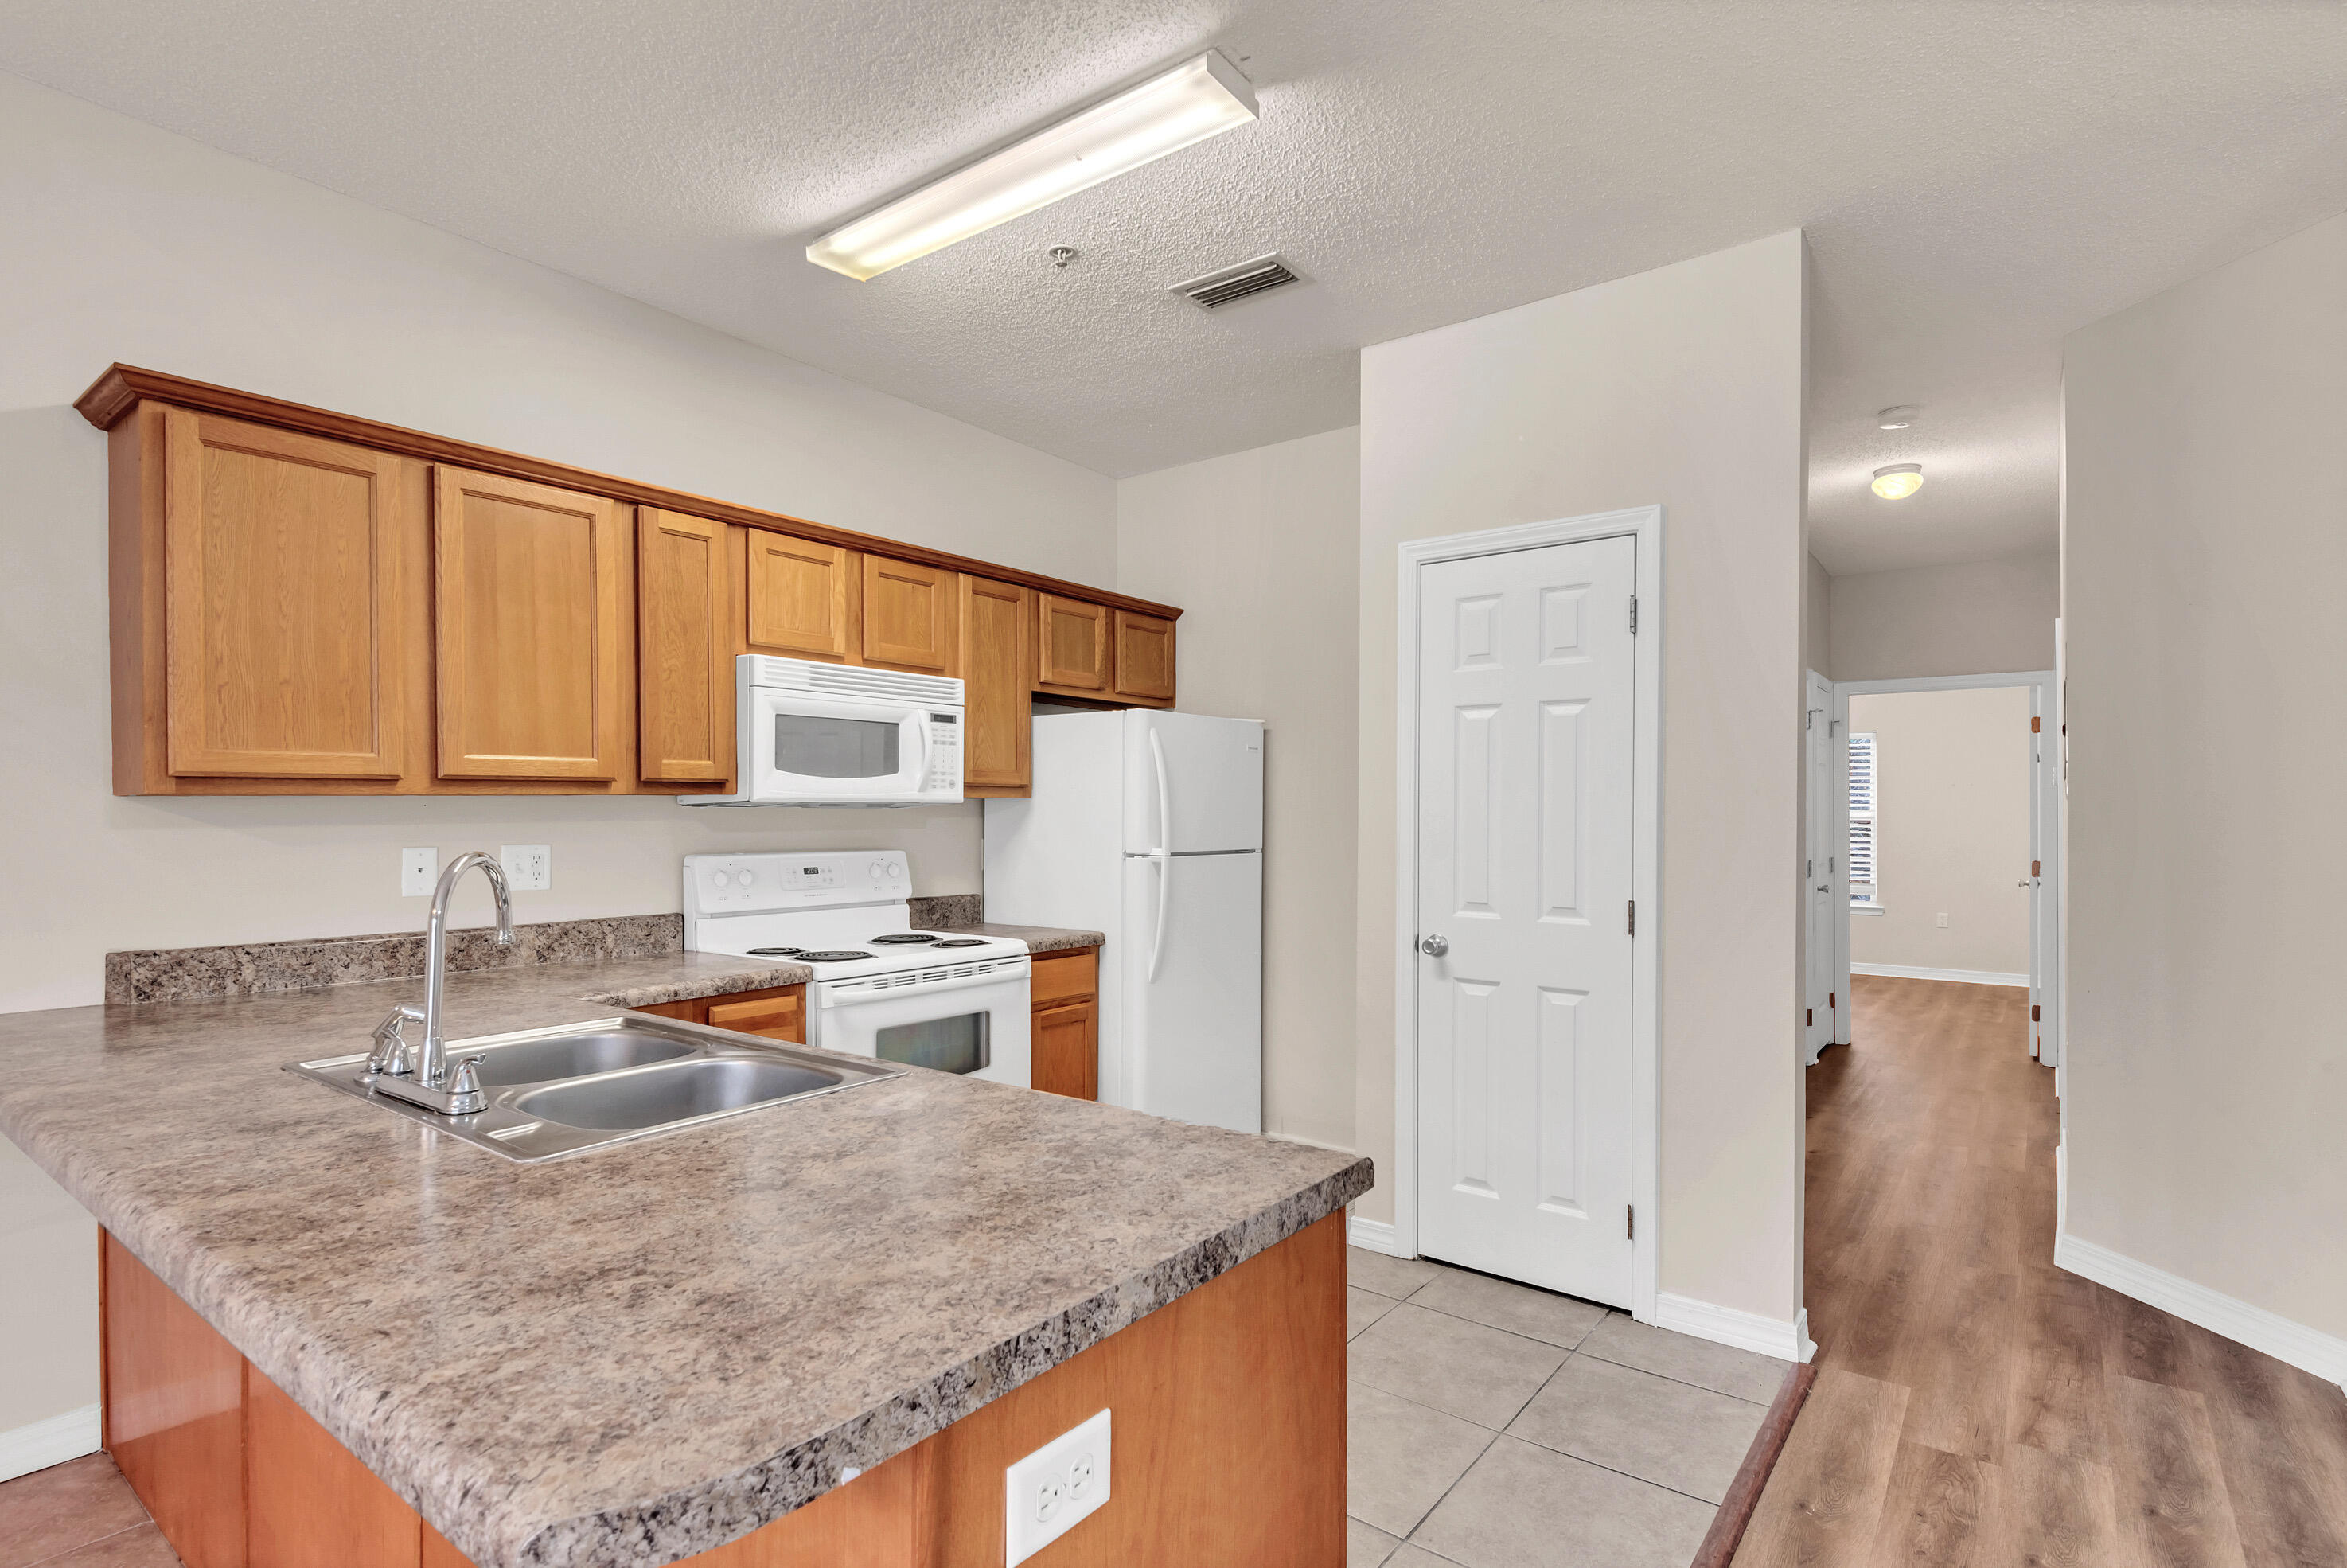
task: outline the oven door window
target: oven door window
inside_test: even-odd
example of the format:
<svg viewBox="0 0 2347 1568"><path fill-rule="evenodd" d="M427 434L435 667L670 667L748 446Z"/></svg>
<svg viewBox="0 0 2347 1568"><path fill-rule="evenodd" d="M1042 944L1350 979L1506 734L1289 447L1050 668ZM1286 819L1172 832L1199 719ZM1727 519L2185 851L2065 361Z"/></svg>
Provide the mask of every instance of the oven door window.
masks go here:
<svg viewBox="0 0 2347 1568"><path fill-rule="evenodd" d="M956 1016L879 1028L875 1034L875 1054L879 1060L963 1074L982 1071L991 1064L989 1036L990 1014L983 1010Z"/></svg>
<svg viewBox="0 0 2347 1568"><path fill-rule="evenodd" d="M899 723L780 712L772 715L774 764L776 772L803 777L849 780L889 779L898 774L902 726Z"/></svg>

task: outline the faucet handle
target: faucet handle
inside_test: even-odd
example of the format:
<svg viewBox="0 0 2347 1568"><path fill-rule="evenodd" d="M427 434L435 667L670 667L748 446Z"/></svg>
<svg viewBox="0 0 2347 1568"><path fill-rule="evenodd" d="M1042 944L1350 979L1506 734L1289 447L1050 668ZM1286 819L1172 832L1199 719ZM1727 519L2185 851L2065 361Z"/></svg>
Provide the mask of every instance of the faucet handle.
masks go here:
<svg viewBox="0 0 2347 1568"><path fill-rule="evenodd" d="M477 1068L484 1059L481 1055L473 1055L458 1061L451 1072L446 1087L449 1114L473 1114L484 1110L487 1103Z"/></svg>
<svg viewBox="0 0 2347 1568"><path fill-rule="evenodd" d="M403 1004L393 1009L372 1032L374 1045L366 1065L366 1073L374 1075L407 1076L414 1071L404 1032L404 1025L409 1020L423 1021L424 1012L411 1005Z"/></svg>

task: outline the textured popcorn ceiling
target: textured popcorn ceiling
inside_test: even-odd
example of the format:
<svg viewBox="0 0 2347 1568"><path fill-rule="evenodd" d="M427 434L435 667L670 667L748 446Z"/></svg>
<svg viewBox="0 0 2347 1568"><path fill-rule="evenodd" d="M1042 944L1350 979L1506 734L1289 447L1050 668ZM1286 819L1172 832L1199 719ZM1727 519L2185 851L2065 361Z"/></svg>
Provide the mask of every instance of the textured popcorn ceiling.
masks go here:
<svg viewBox="0 0 2347 1568"><path fill-rule="evenodd" d="M362 4L0 0L0 67L621 292L1116 476L1347 425L1356 417L1357 348L1802 226L1814 256L1811 460L1816 553L1838 574L2045 548L2053 538L2062 334L2347 206L2347 8L2318 3L1717 0L1483 0L1480 3L867 0ZM1262 121L861 285L805 262L804 244L830 224L1112 86L1214 44L1259 86ZM1311 282L1210 316L1164 293L1163 285L1276 247ZM1926 465L1922 495L1892 507L1864 489L1873 466L1905 459ZM1919 403L1924 421L1899 437L1874 429L1874 409ZM1044 254L1064 242L1083 255L1062 272Z"/></svg>

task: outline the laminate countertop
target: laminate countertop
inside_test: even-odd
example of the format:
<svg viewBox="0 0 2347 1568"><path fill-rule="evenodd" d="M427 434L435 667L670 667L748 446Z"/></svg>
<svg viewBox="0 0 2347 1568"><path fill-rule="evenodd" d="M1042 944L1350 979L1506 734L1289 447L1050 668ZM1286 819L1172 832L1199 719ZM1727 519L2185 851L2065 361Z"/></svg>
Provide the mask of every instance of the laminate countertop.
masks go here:
<svg viewBox="0 0 2347 1568"><path fill-rule="evenodd" d="M1368 1161L927 1071L542 1165L518 1165L280 1070L286 1061L364 1048L369 1028L395 1003L422 999L411 979L262 997L0 1014L0 1127L146 1265L480 1567L667 1563L749 1532L899 1451L1337 1209L1371 1184ZM604 1017L617 1007L798 982L802 967L684 954L451 976L448 1032L462 1037Z"/></svg>

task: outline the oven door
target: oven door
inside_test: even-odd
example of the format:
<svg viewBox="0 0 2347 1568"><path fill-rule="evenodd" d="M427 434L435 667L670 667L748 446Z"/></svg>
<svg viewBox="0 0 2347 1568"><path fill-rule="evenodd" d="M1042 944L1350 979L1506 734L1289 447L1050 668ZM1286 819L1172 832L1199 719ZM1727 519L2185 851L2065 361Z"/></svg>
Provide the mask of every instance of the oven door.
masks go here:
<svg viewBox="0 0 2347 1568"><path fill-rule="evenodd" d="M964 966L946 966L911 977L903 974L819 983L810 989L810 1044L882 1061L957 1072L986 1081L1031 1087L1030 1021L1030 961L1023 957Z"/></svg>
<svg viewBox="0 0 2347 1568"><path fill-rule="evenodd" d="M755 801L777 803L893 803L961 798L958 743L950 759L942 754L938 720L958 731L958 716L887 702L859 702L769 687L751 687L741 743L743 791ZM944 763L953 761L950 788L944 788Z"/></svg>

